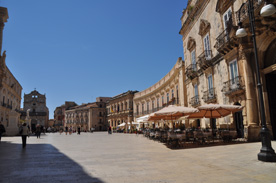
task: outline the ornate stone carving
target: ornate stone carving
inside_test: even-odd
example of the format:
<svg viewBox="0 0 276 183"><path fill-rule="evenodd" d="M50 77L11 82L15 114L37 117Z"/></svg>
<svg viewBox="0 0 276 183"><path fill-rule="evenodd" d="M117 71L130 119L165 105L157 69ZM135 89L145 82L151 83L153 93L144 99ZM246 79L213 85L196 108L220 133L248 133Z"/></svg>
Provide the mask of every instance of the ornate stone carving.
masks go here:
<svg viewBox="0 0 276 183"><path fill-rule="evenodd" d="M202 19L200 20L199 33L198 34L202 36L203 36L209 31L211 27L209 22L206 20Z"/></svg>
<svg viewBox="0 0 276 183"><path fill-rule="evenodd" d="M236 0L218 0L217 3L216 8L216 12L217 12L221 14L225 12L234 2Z"/></svg>
<svg viewBox="0 0 276 183"><path fill-rule="evenodd" d="M191 37L188 38L187 48L190 52L194 47L195 49L196 44L195 39Z"/></svg>

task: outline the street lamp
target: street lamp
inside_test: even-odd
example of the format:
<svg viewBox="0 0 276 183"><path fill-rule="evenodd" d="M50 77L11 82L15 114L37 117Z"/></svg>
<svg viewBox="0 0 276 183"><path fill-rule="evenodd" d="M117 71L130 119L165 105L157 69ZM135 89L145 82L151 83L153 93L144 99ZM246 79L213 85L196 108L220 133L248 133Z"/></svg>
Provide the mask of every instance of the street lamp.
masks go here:
<svg viewBox="0 0 276 183"><path fill-rule="evenodd" d="M247 7L249 17L250 25L252 36L254 51L256 70L257 83L259 99L260 108L261 120L261 126L262 126L260 131L261 137L262 147L259 153L258 154L258 160L268 162L276 162L276 155L271 145L270 133L266 125L266 120L265 115L264 104L262 86L260 79L259 65L258 58L256 43L255 28L255 20L254 11L253 0L248 0ZM273 15L276 11L276 7L272 4L267 4L267 1L265 1L265 6L262 8L260 13L262 17ZM242 28L242 24L240 21L240 12L242 8L246 3L243 3L240 9L239 10L239 28L236 33L237 38L238 37L245 37L247 34L244 28Z"/></svg>

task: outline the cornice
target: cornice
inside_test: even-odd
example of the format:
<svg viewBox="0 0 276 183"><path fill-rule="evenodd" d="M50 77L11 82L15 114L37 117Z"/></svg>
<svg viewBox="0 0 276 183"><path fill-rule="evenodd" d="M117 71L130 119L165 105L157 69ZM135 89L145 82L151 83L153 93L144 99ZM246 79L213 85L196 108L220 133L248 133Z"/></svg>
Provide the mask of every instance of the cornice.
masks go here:
<svg viewBox="0 0 276 183"><path fill-rule="evenodd" d="M194 7L192 12L191 13L187 18L183 24L179 32L179 34L180 34L185 38L191 29L198 20L202 13L205 9L207 5L210 1L211 0L198 0Z"/></svg>
<svg viewBox="0 0 276 183"><path fill-rule="evenodd" d="M179 76L178 75L178 74L181 68L184 67L184 62L181 57L179 59L175 65L174 66L169 73L156 83L150 87L140 92L136 93L135 94L133 100L135 101L139 100L144 100L147 98L152 96L153 95L155 96L154 92L155 93L161 92L164 88L165 87L170 84L170 82L174 81L174 78Z"/></svg>

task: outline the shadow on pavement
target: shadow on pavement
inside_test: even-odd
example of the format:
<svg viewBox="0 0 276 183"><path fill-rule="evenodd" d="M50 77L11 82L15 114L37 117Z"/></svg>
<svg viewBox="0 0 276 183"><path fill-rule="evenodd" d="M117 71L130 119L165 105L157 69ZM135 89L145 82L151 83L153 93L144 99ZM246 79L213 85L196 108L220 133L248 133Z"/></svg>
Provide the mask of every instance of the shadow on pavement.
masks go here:
<svg viewBox="0 0 276 183"><path fill-rule="evenodd" d="M40 183L61 182L72 183L78 182L82 183L103 182L103 181L90 175L88 175L80 165L68 157L53 146L49 144L28 144L24 150L21 144L15 144L1 141L0 145L0 182L11 183L18 183L16 182L25 183Z"/></svg>

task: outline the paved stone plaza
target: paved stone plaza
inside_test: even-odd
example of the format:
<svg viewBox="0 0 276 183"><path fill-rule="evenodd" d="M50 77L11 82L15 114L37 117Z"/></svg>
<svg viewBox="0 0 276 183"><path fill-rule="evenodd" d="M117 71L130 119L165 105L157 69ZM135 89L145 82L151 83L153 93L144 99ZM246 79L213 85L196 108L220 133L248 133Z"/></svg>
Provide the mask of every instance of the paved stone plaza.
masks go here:
<svg viewBox="0 0 276 183"><path fill-rule="evenodd" d="M107 132L86 133L67 135L58 133L42 135L41 140L33 136L27 139L27 145L26 149L22 149L20 137L3 137L0 146L0 183L25 183L76 182L80 183L101 182L155 182L153 183L174 182L245 182L276 182L276 163L265 163L257 160L257 154L260 149L261 143L247 143L230 145L174 150L168 148L164 145L156 141L149 140L141 135L129 134L116 134L108 135ZM276 143L272 142L274 150Z"/></svg>

